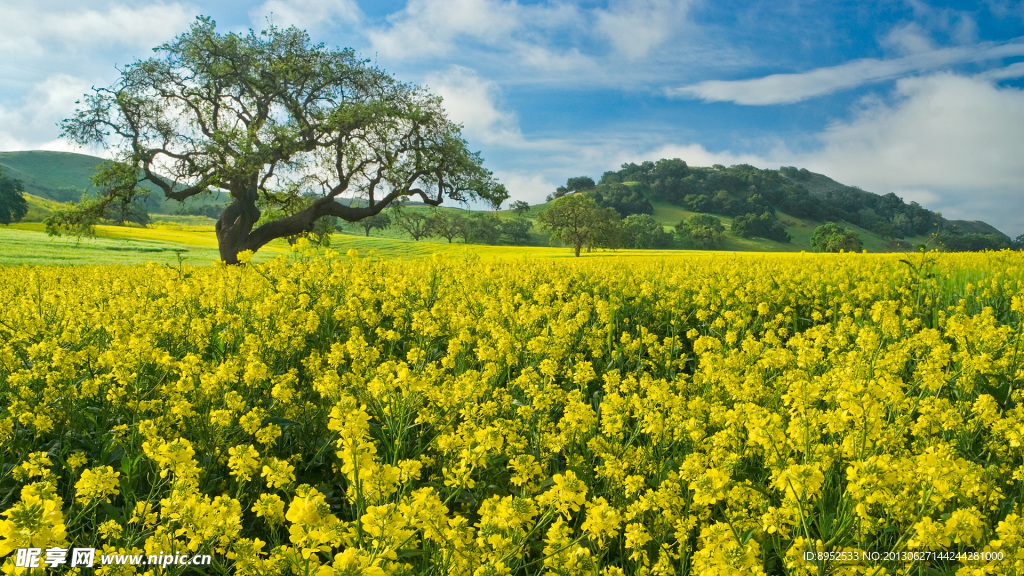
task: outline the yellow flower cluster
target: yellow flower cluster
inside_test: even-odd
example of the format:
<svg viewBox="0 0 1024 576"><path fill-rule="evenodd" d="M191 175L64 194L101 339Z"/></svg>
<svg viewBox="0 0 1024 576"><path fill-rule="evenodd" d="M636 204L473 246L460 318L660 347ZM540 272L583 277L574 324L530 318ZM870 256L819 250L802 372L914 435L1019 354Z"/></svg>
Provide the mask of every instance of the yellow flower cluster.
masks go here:
<svg viewBox="0 0 1024 576"><path fill-rule="evenodd" d="M10 268L0 278L0 560L4 573L16 573L14 549L51 546L215 555L205 572L248 575L533 574L571 575L1024 573L1024 257L1019 253L888 255L710 255L590 258L557 261L444 259L398 262L302 250L294 258L238 267ZM918 550L996 553L1002 560L816 561L807 556Z"/></svg>

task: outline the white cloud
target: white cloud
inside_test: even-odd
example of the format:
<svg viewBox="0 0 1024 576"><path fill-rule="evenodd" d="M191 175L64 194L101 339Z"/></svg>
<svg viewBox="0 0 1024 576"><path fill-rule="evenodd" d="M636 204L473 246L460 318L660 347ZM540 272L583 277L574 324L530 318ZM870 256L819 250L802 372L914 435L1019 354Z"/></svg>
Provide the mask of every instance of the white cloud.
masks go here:
<svg viewBox="0 0 1024 576"><path fill-rule="evenodd" d="M513 113L500 107L500 90L494 82L482 78L473 71L463 67L454 67L444 72L428 75L425 82L429 89L443 98L445 109L453 120L463 124L465 136L472 142L509 147L519 147L526 144L519 127L517 118Z"/></svg>
<svg viewBox="0 0 1024 576"><path fill-rule="evenodd" d="M48 55L57 48L90 51L105 47L150 48L173 37L185 29L194 18L195 12L191 6L177 3L155 3L143 5L129 5L109 4L100 8L77 5L65 6L52 2L25 2L18 5L4 8L5 32L0 38L0 50L21 57Z"/></svg>
<svg viewBox="0 0 1024 576"><path fill-rule="evenodd" d="M778 165L758 155L752 154L736 154L726 151L713 152L708 150L701 144L667 144L648 152L639 155L631 161L638 162L644 160L654 160L666 158L681 158L690 166L711 166L717 164L728 166L739 164L748 164L762 168L774 167Z"/></svg>
<svg viewBox="0 0 1024 576"><path fill-rule="evenodd" d="M897 84L898 100L893 104L873 103L852 120L832 125L821 136L822 148L793 162L847 184L856 185L878 193L895 192L953 218L982 219L1013 235L1024 232L1024 142L1019 133L1024 121L1024 91L1013 88L1001 88L978 78L941 74L927 77L900 80Z"/></svg>
<svg viewBox="0 0 1024 576"><path fill-rule="evenodd" d="M559 185L543 175L533 172L527 173L516 171L496 171L495 175L506 187L510 194L509 203L516 200L522 200L532 204L543 203L548 195L552 193Z"/></svg>
<svg viewBox="0 0 1024 576"><path fill-rule="evenodd" d="M518 5L500 0L410 0L404 10L389 17L390 27L369 31L368 36L374 49L385 57L403 59L446 55L456 50L458 40L468 39L488 45L504 43L512 31L519 27L524 13Z"/></svg>
<svg viewBox="0 0 1024 576"><path fill-rule="evenodd" d="M935 43L919 22L910 22L893 28L881 40L882 46L901 54L911 54L931 51L935 49Z"/></svg>
<svg viewBox="0 0 1024 576"><path fill-rule="evenodd" d="M75 102L91 88L88 82L80 78L64 74L56 74L47 78L33 87L21 102L12 106L0 106L0 149L7 150L42 149L59 150L78 150L69 143L58 139L59 133L58 122L71 115L75 108Z"/></svg>
<svg viewBox="0 0 1024 576"><path fill-rule="evenodd" d="M870 83L897 78L912 73L928 72L955 64L1024 55L1024 42L999 44L983 44L975 46L947 48L918 53L890 60L866 59L857 60L831 67L820 68L801 73L785 74L775 74L755 79L731 81L712 80L668 90L669 96L690 97L710 102L727 101L745 105L768 105L793 103Z"/></svg>
<svg viewBox="0 0 1024 576"><path fill-rule="evenodd" d="M684 24L690 4L689 0L617 0L610 3L609 9L596 11L596 29L608 39L617 52L632 60L646 56L650 51L668 41Z"/></svg>
<svg viewBox="0 0 1024 576"><path fill-rule="evenodd" d="M295 26L302 29L320 30L341 23L358 23L361 18L361 11L354 0L268 0L248 13L256 29L264 28L268 18L275 25L281 27Z"/></svg>

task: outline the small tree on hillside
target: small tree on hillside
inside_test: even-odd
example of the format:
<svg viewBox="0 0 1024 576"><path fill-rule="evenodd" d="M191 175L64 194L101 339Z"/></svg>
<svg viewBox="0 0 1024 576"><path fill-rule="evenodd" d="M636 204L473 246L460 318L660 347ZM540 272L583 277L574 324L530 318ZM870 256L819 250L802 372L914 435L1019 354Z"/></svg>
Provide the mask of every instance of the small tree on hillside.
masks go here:
<svg viewBox="0 0 1024 576"><path fill-rule="evenodd" d="M454 237L462 235L463 231L468 224L465 217L460 213L453 210L434 210L427 220L432 234L444 237L451 243Z"/></svg>
<svg viewBox="0 0 1024 576"><path fill-rule="evenodd" d="M562 197L572 193L595 188L596 184L593 179L587 176L580 176L576 177L571 177L567 179L567 183L563 186L559 186L553 194L548 195L547 201L551 201Z"/></svg>
<svg viewBox="0 0 1024 576"><path fill-rule="evenodd" d="M529 240L529 232L533 225L532 221L521 217L504 220L500 223L499 228L501 235L507 238L509 243L516 245L526 244Z"/></svg>
<svg viewBox="0 0 1024 576"><path fill-rule="evenodd" d="M466 227L466 238L470 241L477 243L488 244L498 244L501 233L500 227L501 223L501 219L490 213L476 213L469 218Z"/></svg>
<svg viewBox="0 0 1024 576"><path fill-rule="evenodd" d="M517 200L511 203L510 208L516 215L521 217L525 215L530 209L530 205L526 202L521 200Z"/></svg>
<svg viewBox="0 0 1024 576"><path fill-rule="evenodd" d="M5 225L19 221L27 214L28 208L26 199L24 197L24 190L23 183L18 179L10 178L1 166L0 169L0 223Z"/></svg>
<svg viewBox="0 0 1024 576"><path fill-rule="evenodd" d="M422 213L403 210L396 215L395 224L405 231L416 241L424 237L431 235L431 230L429 218Z"/></svg>
<svg viewBox="0 0 1024 576"><path fill-rule="evenodd" d="M842 250L849 252L854 252L862 250L862 243L860 237L854 232L833 222L829 222L825 224L817 227L814 231L811 238L811 245L814 250L818 252L838 252Z"/></svg>
<svg viewBox="0 0 1024 576"><path fill-rule="evenodd" d="M577 193L568 195L554 201L550 207L538 216L538 220L544 228L550 231L553 239L572 246L575 256L579 256L583 247L588 247L609 243L611 228L617 229L618 214L612 209L600 209L591 195Z"/></svg>
<svg viewBox="0 0 1024 576"><path fill-rule="evenodd" d="M621 220L622 238L623 246L640 249L667 248L671 247L672 241L671 235L665 232L662 225L649 214L632 214Z"/></svg>
<svg viewBox="0 0 1024 576"><path fill-rule="evenodd" d="M389 228L392 224L392 221L390 217L387 213L382 212L380 213L363 219L358 222L359 225L364 228L366 237L370 237L370 230L376 228L382 230Z"/></svg>
<svg viewBox="0 0 1024 576"><path fill-rule="evenodd" d="M718 218L708 214L694 214L677 224L675 230L685 244L695 248L704 249L716 249L721 247L724 241L724 226Z"/></svg>

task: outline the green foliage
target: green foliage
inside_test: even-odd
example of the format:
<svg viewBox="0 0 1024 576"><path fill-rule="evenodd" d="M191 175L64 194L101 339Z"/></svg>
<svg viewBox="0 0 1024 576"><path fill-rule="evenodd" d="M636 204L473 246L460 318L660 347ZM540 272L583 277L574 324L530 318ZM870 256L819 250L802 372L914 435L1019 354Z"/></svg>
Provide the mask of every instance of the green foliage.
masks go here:
<svg viewBox="0 0 1024 576"><path fill-rule="evenodd" d="M786 243L790 242L791 238L780 221L776 217L774 213L766 211L760 214L749 213L734 218L731 225L732 234L746 238L754 238L759 237Z"/></svg>
<svg viewBox="0 0 1024 576"><path fill-rule="evenodd" d="M695 212L711 212L728 216L760 215L778 210L799 218L818 220L843 220L869 230L885 238L896 238L930 233L935 225L943 222L942 217L912 202L908 204L892 193L881 196L840 184L826 177L793 167L784 167L777 170L764 170L748 165L701 167L689 167L680 159L663 159L656 162L626 163L616 172L606 172L601 178L601 184L631 183L643 197L653 202L668 202ZM761 230L754 235L774 234L776 240L783 237L775 230ZM751 228L748 217L740 227Z"/></svg>
<svg viewBox="0 0 1024 576"><path fill-rule="evenodd" d="M708 214L695 214L678 223L675 228L676 232L687 247L702 249L720 249L724 242L724 234L725 228L719 219Z"/></svg>
<svg viewBox="0 0 1024 576"><path fill-rule="evenodd" d="M376 214L399 199L417 195L427 205L480 198L497 207L509 194L483 166L480 154L469 152L458 127L447 118L440 99L415 86L400 82L347 50L331 50L312 42L302 29L274 27L243 35L218 32L212 19L200 17L185 34L156 48L156 57L128 64L115 84L84 96L74 116L62 123L63 135L82 145L104 144L139 162L146 178L171 199L186 200L215 188L226 190L232 200L218 220L217 237L223 261L236 264L239 251L256 251L272 240L313 231L316 220L330 215L354 222ZM277 201L285 196L316 198L299 211L282 210L279 219L262 218L259 200ZM337 201L343 194L366 200L357 205Z"/></svg>
<svg viewBox="0 0 1024 576"><path fill-rule="evenodd" d="M514 212L518 216L523 216L530 211L530 205L526 202L521 200L517 200L512 202L510 206L510 210Z"/></svg>
<svg viewBox="0 0 1024 576"><path fill-rule="evenodd" d="M499 230L502 237L509 243L515 245L521 245L526 244L529 240L529 232L533 225L533 222L523 217L518 217L504 220L499 224Z"/></svg>
<svg viewBox="0 0 1024 576"><path fill-rule="evenodd" d="M613 247L617 246L618 215L612 208L601 209L592 196L582 193L575 193L563 197L554 201L549 208L538 216L538 220L545 229L550 231L552 239L572 246L575 256L579 257L582 247L604 246Z"/></svg>
<svg viewBox="0 0 1024 576"><path fill-rule="evenodd" d="M851 252L856 252L861 251L863 246L860 237L854 232L833 222L829 222L825 224L817 227L814 231L811 238L811 245L814 250L818 252L838 252L842 251Z"/></svg>
<svg viewBox="0 0 1024 576"><path fill-rule="evenodd" d="M431 234L443 237L451 243L454 238L463 234L464 230L468 225L466 218L459 212L452 210L433 210L428 219L428 224Z"/></svg>
<svg viewBox="0 0 1024 576"><path fill-rule="evenodd" d="M470 242L482 244L498 244L501 234L501 220L493 214L487 213L475 213L469 218L465 229L464 236L466 242Z"/></svg>
<svg viewBox="0 0 1024 576"><path fill-rule="evenodd" d="M649 200L645 197L640 186L631 186L619 183L612 183L608 184L599 184L592 192L599 207L612 208L622 217L636 214L653 214L653 207Z"/></svg>
<svg viewBox="0 0 1024 576"><path fill-rule="evenodd" d="M24 195L24 188L23 184L20 180L9 177L4 169L0 166L0 224L8 224L19 221L28 213L28 205Z"/></svg>
<svg viewBox="0 0 1024 576"><path fill-rule="evenodd" d="M621 228L622 234L621 238L623 247L642 249L651 249L672 248L672 235L664 231L661 224L650 215L646 214L633 214L624 218L621 222Z"/></svg>
<svg viewBox="0 0 1024 576"><path fill-rule="evenodd" d="M362 227L365 232L365 236L370 237L370 231L375 228L380 230L384 230L388 228L392 225L392 218L386 213L382 212L378 214L364 218L358 222L358 225Z"/></svg>
<svg viewBox="0 0 1024 576"><path fill-rule="evenodd" d="M422 213L403 209L398 211L394 220L396 225L407 233L413 240L418 241L422 238L429 236L432 232L429 217Z"/></svg>
<svg viewBox="0 0 1024 576"><path fill-rule="evenodd" d="M942 230L934 235L935 242L943 250L949 252L959 252L993 250L999 250L1012 247L1013 243L1004 235L996 234L962 233L956 228Z"/></svg>

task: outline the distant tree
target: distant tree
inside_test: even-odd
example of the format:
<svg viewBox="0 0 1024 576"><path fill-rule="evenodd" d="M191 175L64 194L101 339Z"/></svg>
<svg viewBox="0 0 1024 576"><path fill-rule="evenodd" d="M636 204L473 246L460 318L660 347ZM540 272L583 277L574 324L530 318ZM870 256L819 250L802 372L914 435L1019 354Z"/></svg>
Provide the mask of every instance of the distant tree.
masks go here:
<svg viewBox="0 0 1024 576"><path fill-rule="evenodd" d="M702 249L716 249L721 247L724 242L724 227L719 219L708 214L695 214L680 222L676 225L675 230L685 244L691 247Z"/></svg>
<svg viewBox="0 0 1024 576"><path fill-rule="evenodd" d="M730 215L736 213L736 203L727 190L717 190L712 198L710 204L712 209L720 213Z"/></svg>
<svg viewBox="0 0 1024 576"><path fill-rule="evenodd" d="M1017 250L1024 250L1024 233L1016 237L1012 244L1012 247Z"/></svg>
<svg viewBox="0 0 1024 576"><path fill-rule="evenodd" d="M476 213L469 219L467 227L468 233L468 241L484 244L498 244L501 233L500 227L501 223L501 219L490 213Z"/></svg>
<svg viewBox="0 0 1024 576"><path fill-rule="evenodd" d="M584 194L571 194L557 200L546 210L539 215L538 219L542 226L551 232L551 239L573 246L575 256L579 256L584 246L604 245L608 244L611 226L617 224L618 215L612 209L600 209L592 196Z"/></svg>
<svg viewBox="0 0 1024 576"><path fill-rule="evenodd" d="M395 224L406 232L416 241L422 238L429 236L432 232L428 216L421 213L407 210L400 210L396 215Z"/></svg>
<svg viewBox="0 0 1024 576"><path fill-rule="evenodd" d="M790 242L791 238L773 212L765 212L759 215L752 213L741 215L734 218L731 225L731 231L738 236L749 238L759 237L786 243Z"/></svg>
<svg viewBox="0 0 1024 576"><path fill-rule="evenodd" d="M683 200L683 206L687 209L694 212L707 212L709 208L710 204L709 198L702 194L687 194Z"/></svg>
<svg viewBox="0 0 1024 576"><path fill-rule="evenodd" d="M633 214L653 214L653 207L649 200L645 197L639 185L614 184L601 184L586 194L593 194L598 205L604 208L612 208L621 216L627 216Z"/></svg>
<svg viewBox="0 0 1024 576"><path fill-rule="evenodd" d="M358 221L358 225L364 229L366 237L369 237L371 230L375 228L381 230L387 229L392 225L392 221L389 215L385 211L372 216L368 217Z"/></svg>
<svg viewBox="0 0 1024 576"><path fill-rule="evenodd" d="M1001 250L1012 246L1012 241L1004 235L998 234L962 233L956 226L949 229L944 229L933 236L934 240L942 250L950 252L959 252L993 250Z"/></svg>
<svg viewBox="0 0 1024 576"><path fill-rule="evenodd" d="M664 231L663 226L649 214L633 214L626 217L621 221L622 246L641 249L668 248L672 246L672 236Z"/></svg>
<svg viewBox="0 0 1024 576"><path fill-rule="evenodd" d="M511 203L510 208L517 216L524 216L530 209L530 205L526 202L521 200L517 200Z"/></svg>
<svg viewBox="0 0 1024 576"><path fill-rule="evenodd" d="M849 252L854 252L862 250L862 243L860 237L854 232L833 222L829 222L825 224L817 227L814 231L811 238L811 245L814 250L818 252L838 252L841 250Z"/></svg>
<svg viewBox="0 0 1024 576"><path fill-rule="evenodd" d="M587 176L580 176L568 178L565 187L568 192L577 192L594 188L596 185L593 179Z"/></svg>
<svg viewBox="0 0 1024 576"><path fill-rule="evenodd" d="M525 218L518 217L504 220L499 224L499 230L502 236L506 238L510 244L520 245L525 244L529 241L529 232L532 227L533 222Z"/></svg>
<svg viewBox="0 0 1024 576"><path fill-rule="evenodd" d="M453 238L462 235L463 231L468 224L466 218L459 212L452 210L433 210L428 219L428 225L433 235L442 236L452 243Z"/></svg>
<svg viewBox="0 0 1024 576"><path fill-rule="evenodd" d="M24 187L22 182L18 179L10 178L2 167L0 167L0 223L5 225L19 221L27 214L28 208L27 202L24 196Z"/></svg>
<svg viewBox="0 0 1024 576"><path fill-rule="evenodd" d="M565 186L558 186L555 192L547 196L547 201L551 201L572 193L591 189L595 187L596 185L592 178L585 176L569 177Z"/></svg>

